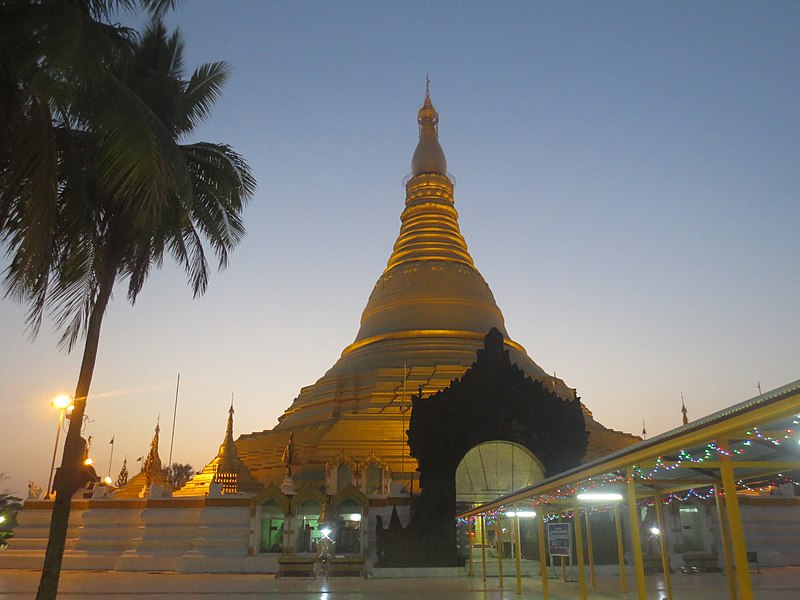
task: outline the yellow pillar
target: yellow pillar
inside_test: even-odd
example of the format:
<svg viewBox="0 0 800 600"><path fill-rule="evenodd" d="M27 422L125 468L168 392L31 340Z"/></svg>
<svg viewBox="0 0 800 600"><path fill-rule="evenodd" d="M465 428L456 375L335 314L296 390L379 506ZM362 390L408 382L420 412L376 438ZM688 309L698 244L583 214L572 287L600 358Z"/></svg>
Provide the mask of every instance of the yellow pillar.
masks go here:
<svg viewBox="0 0 800 600"><path fill-rule="evenodd" d="M469 577L473 577L474 575L473 546L474 548L474 534L475 524L474 522L470 522L469 530L468 534L469 540Z"/></svg>
<svg viewBox="0 0 800 600"><path fill-rule="evenodd" d="M632 468L627 468L627 475L628 480L627 487L627 497L628 511L630 523L631 547L634 560L634 566L637 582L638 596L639 600L646 600L646 588L639 522L639 516L636 501L636 486Z"/></svg>
<svg viewBox="0 0 800 600"><path fill-rule="evenodd" d="M481 514L481 537L482 559L482 580L486 583L486 541L485 514Z"/></svg>
<svg viewBox="0 0 800 600"><path fill-rule="evenodd" d="M725 565L726 576L728 584L730 600L737 600L735 572L730 547L730 536L724 502L720 495L719 485L715 484L713 490L719 523L721 542L723 550Z"/></svg>
<svg viewBox="0 0 800 600"><path fill-rule="evenodd" d="M578 570L578 574L581 600L587 600L587 590L584 565L583 540L581 519L580 514L580 506L575 504L573 514L573 523L575 528L576 544L576 558Z"/></svg>
<svg viewBox="0 0 800 600"><path fill-rule="evenodd" d="M537 527L539 551L540 573L542 588L543 600L549 600L548 587L547 564L547 555L545 543L544 526L545 515L543 511L537 520Z"/></svg>
<svg viewBox="0 0 800 600"><path fill-rule="evenodd" d="M627 592L626 570L624 559L624 549L621 524L621 516L618 503L614 505L614 515L616 535L617 550L620 569L620 577L621 589L623 592Z"/></svg>
<svg viewBox="0 0 800 600"><path fill-rule="evenodd" d="M500 516L498 515L495 521L495 528L496 548L498 560L498 566L499 586L501 590L504 586L503 569L503 561L502 534L502 530L500 522Z"/></svg>
<svg viewBox="0 0 800 600"><path fill-rule="evenodd" d="M587 539L588 559L589 563L590 583L591 587L596 587L596 583L594 563L593 550L591 519L591 511L587 508L585 512L586 520Z"/></svg>
<svg viewBox="0 0 800 600"><path fill-rule="evenodd" d="M748 565L744 536L736 491L732 460L729 454L727 440L719 440L718 445L720 450L719 454L720 470L725 497L728 520L730 528L735 567L739 590L739 597L743 600L753 600L752 587Z"/></svg>
<svg viewBox="0 0 800 600"><path fill-rule="evenodd" d="M670 564L668 550L666 540L666 532L660 495L656 494L654 499L656 512L657 524L659 531L659 541L665 587L665 591L667 596L667 600L672 600L672 590L670 572Z"/></svg>
<svg viewBox="0 0 800 600"><path fill-rule="evenodd" d="M520 525L519 516L515 514L514 525L514 531L515 539L514 543L515 551L516 585L516 590L517 594L522 594L521 565L521 544Z"/></svg>

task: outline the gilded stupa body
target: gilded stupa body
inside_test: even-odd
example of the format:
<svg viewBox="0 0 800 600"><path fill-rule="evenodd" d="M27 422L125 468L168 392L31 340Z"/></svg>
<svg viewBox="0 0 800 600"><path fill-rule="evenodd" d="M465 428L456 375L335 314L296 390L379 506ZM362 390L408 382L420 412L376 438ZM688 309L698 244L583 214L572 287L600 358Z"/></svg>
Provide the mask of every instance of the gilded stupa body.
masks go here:
<svg viewBox="0 0 800 600"><path fill-rule="evenodd" d="M231 401L226 429L225 437L214 459L210 462L183 487L174 492L173 496L178 497L206 495L212 490L212 484L220 485L220 494L256 493L263 487L251 474L248 468L239 458L233 436L233 427L234 411L233 404Z"/></svg>
<svg viewBox="0 0 800 600"><path fill-rule="evenodd" d="M405 184L406 195L400 231L386 267L374 287L362 315L359 330L354 341L344 349L337 363L313 385L303 388L274 429L242 436L236 441L241 456L258 479L278 481L281 476L281 456L288 430L294 430L299 457L299 470L312 479L345 459L357 464L371 455L390 468L397 478L408 478L417 466L407 452L405 432L411 395L421 389L424 396L445 388L472 364L487 332L494 327L501 332L512 360L529 376L540 381L565 398L573 398L574 391L538 366L506 331L503 316L486 281L475 266L459 226L454 200L454 180L448 173L445 155L438 138L438 114L426 90L425 102L418 112L419 140L412 159L411 172Z"/></svg>

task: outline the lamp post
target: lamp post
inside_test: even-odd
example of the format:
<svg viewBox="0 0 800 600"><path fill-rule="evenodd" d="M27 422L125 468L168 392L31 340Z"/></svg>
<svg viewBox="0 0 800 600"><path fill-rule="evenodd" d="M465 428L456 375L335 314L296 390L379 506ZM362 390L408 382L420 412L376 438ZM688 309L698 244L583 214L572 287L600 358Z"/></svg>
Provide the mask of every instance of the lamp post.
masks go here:
<svg viewBox="0 0 800 600"><path fill-rule="evenodd" d="M59 410L59 416L54 449L49 476L45 499L49 499L51 494L51 488L55 463L58 447L58 443L61 429L62 429L64 417L67 410L73 408L73 400L69 395L61 394L51 401L51 405Z"/></svg>

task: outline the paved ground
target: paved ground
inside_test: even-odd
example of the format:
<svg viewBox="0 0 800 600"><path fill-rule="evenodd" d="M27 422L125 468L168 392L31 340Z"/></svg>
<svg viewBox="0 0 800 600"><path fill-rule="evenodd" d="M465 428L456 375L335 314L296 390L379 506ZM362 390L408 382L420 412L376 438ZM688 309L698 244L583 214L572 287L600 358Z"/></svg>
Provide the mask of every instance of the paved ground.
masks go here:
<svg viewBox="0 0 800 600"><path fill-rule="evenodd" d="M285 598L292 600L314 600L408 599L453 600L457 598L472 600L495 600L520 598L515 592L515 581L513 577L505 579L505 590L500 590L497 578L489 578L485 585L480 578L426 579L387 579L291 580L262 575L192 575L168 573L66 572L62 577L59 597L68 599L83 598L159 599L174 598L180 600L233 598L238 600ZM777 569L762 569L761 574L753 574L754 595L757 600L800 600L800 567ZM688 576L677 574L673 576L674 600L728 600L726 578L721 574L699 574ZM39 575L36 571L0 570L0 597L4 600L19 600L34 598ZM620 593L618 577L598 577L598 587L589 591L589 598L601 600L635 600L635 592ZM574 600L579 597L577 584L550 580L550 599L555 600ZM524 578L522 598L542 599L541 586L538 578ZM660 577L648 575L648 598L658 600L665 598Z"/></svg>

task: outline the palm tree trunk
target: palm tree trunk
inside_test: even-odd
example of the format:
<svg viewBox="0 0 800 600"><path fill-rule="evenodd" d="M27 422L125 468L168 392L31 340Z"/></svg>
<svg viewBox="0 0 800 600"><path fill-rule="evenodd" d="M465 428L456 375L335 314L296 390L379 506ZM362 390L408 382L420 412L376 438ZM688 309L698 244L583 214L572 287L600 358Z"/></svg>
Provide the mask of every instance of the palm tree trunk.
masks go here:
<svg viewBox="0 0 800 600"><path fill-rule="evenodd" d="M98 349L102 320L111 295L116 274L116 269L111 269L100 286L98 296L93 306L88 325L79 377L74 397L74 408L71 416L61 464L55 475L53 486L56 496L53 507L48 541L41 578L36 598L40 600L55 600L57 595L62 562L67 534L72 497L77 490L85 486L89 479L84 465L86 444L81 435L81 431L87 398L92 380Z"/></svg>

